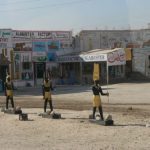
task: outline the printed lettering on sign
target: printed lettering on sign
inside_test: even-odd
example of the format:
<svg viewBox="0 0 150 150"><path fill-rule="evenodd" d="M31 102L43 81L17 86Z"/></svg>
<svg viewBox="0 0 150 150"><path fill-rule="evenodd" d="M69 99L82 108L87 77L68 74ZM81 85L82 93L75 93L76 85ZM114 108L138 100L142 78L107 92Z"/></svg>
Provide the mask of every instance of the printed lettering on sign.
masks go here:
<svg viewBox="0 0 150 150"><path fill-rule="evenodd" d="M13 38L24 38L22 37L27 38L39 39L43 38L41 39L57 40L61 40L70 41L72 37L72 32L70 31L13 31Z"/></svg>
<svg viewBox="0 0 150 150"><path fill-rule="evenodd" d="M122 48L121 50L115 51L108 54L108 65L111 65L109 66L114 65L121 65L125 64L126 61L125 52Z"/></svg>
<svg viewBox="0 0 150 150"><path fill-rule="evenodd" d="M11 35L10 31L7 31L3 30L1 31L0 32L0 37L7 38L5 37L10 37Z"/></svg>
<svg viewBox="0 0 150 150"><path fill-rule="evenodd" d="M44 51L42 52L46 51L46 42L44 41L34 41L33 44L33 51L37 52L41 52Z"/></svg>
<svg viewBox="0 0 150 150"><path fill-rule="evenodd" d="M105 54L101 55L80 55L80 57L84 60L82 61L88 62L101 61L106 61L107 59Z"/></svg>
<svg viewBox="0 0 150 150"><path fill-rule="evenodd" d="M63 57L64 56L57 58L57 61L60 62L80 62L81 60L79 56L65 56Z"/></svg>

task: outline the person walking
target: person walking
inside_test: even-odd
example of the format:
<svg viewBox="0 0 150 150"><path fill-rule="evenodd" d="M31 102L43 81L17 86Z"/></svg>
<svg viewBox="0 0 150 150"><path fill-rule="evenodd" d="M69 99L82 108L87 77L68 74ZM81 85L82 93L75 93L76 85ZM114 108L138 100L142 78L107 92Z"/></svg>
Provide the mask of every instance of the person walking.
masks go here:
<svg viewBox="0 0 150 150"><path fill-rule="evenodd" d="M104 120L103 113L102 105L100 93L101 95L105 95L107 96L110 94L108 93L103 93L101 86L99 84L99 80L95 80L94 83L93 87L92 85L93 99L93 119L95 119L96 108L98 108L100 114L101 120Z"/></svg>

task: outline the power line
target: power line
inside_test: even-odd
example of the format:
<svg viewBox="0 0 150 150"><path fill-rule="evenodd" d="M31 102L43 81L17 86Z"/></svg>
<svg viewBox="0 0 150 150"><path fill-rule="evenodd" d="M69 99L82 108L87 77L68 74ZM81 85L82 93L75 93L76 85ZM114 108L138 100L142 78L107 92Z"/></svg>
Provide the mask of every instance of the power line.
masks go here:
<svg viewBox="0 0 150 150"><path fill-rule="evenodd" d="M39 1L43 1L41 0L26 0L22 1L15 1L11 2L13 1L5 3L1 3L0 6L7 6L11 4L16 4L29 3L36 1L36 2Z"/></svg>
<svg viewBox="0 0 150 150"><path fill-rule="evenodd" d="M58 7L68 5L77 4L87 2L94 1L92 0L81 0L83 1L79 0L75 0L75 1L66 2L57 4L49 4L41 6L26 8L12 9L7 10L9 9L4 10L0 10L0 12L7 12L14 11L12 12L17 11L21 11L32 10L44 8L49 7Z"/></svg>

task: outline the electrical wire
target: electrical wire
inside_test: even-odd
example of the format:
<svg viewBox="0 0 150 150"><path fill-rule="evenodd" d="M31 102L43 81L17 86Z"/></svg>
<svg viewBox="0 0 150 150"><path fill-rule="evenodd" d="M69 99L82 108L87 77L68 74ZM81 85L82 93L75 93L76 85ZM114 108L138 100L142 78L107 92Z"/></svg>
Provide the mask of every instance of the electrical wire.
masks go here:
<svg viewBox="0 0 150 150"><path fill-rule="evenodd" d="M77 4L87 2L94 1L92 0L81 0L83 1L79 0L75 0L75 1L66 2L57 4L49 4L41 6L26 8L12 9L7 10L9 9L4 10L0 10L1 14L3 12L7 12L14 11L12 12L21 11L33 10L38 9L45 8L49 7L47 8L54 7L59 7L67 5Z"/></svg>
<svg viewBox="0 0 150 150"><path fill-rule="evenodd" d="M42 0L23 0L19 1L12 1L14 2L10 1L12 2L0 3L0 6L7 6L11 4L17 4L30 3L36 1L36 2L39 1L44 1Z"/></svg>

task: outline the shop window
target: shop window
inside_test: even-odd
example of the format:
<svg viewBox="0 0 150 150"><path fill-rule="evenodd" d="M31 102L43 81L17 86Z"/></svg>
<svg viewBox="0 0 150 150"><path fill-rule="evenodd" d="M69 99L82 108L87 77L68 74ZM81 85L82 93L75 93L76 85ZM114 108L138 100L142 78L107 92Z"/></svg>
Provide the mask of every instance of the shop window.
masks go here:
<svg viewBox="0 0 150 150"><path fill-rule="evenodd" d="M117 73L116 71L117 74L115 75L120 76L120 66L116 66L116 69Z"/></svg>
<svg viewBox="0 0 150 150"><path fill-rule="evenodd" d="M125 72L124 71L124 67L125 66L121 65L121 73Z"/></svg>
<svg viewBox="0 0 150 150"><path fill-rule="evenodd" d="M23 62L22 65L23 70L31 70L31 63L29 62Z"/></svg>
<svg viewBox="0 0 150 150"><path fill-rule="evenodd" d="M150 67L150 54L149 56L149 69Z"/></svg>
<svg viewBox="0 0 150 150"><path fill-rule="evenodd" d="M114 66L110 66L109 69L109 75L111 78L115 78L115 67Z"/></svg>
<svg viewBox="0 0 150 150"><path fill-rule="evenodd" d="M68 44L65 44L66 49L68 46Z"/></svg>
<svg viewBox="0 0 150 150"><path fill-rule="evenodd" d="M93 64L91 63L86 63L88 64L84 64L84 70L83 68L84 74L92 74L93 72Z"/></svg>

